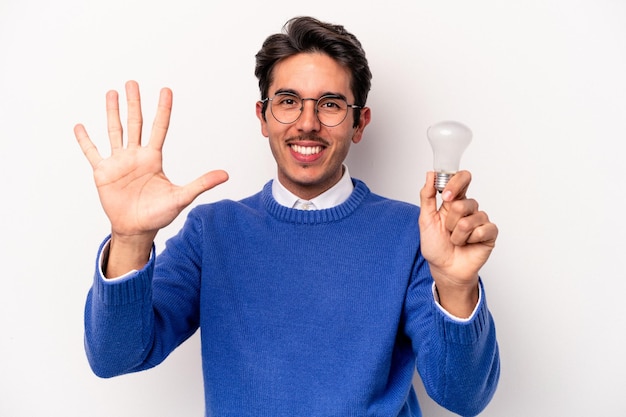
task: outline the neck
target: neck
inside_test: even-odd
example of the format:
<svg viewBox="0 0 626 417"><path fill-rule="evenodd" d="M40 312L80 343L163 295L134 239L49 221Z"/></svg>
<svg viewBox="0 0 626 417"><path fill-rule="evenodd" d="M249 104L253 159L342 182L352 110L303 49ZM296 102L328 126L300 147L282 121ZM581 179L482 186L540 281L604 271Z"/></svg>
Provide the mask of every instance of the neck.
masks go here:
<svg viewBox="0 0 626 417"><path fill-rule="evenodd" d="M342 169L334 176L325 180L325 181L312 184L302 183L297 183L288 179L284 174L283 176L279 170L277 178L286 189L299 198L305 200L310 200L317 197L330 189L340 181L345 171L345 167L342 166Z"/></svg>

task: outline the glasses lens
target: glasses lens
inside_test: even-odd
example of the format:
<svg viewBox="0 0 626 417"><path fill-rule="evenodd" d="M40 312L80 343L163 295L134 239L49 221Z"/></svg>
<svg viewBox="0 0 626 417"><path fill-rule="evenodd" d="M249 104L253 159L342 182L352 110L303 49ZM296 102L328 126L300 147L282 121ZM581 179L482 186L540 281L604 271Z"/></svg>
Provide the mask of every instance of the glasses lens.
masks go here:
<svg viewBox="0 0 626 417"><path fill-rule="evenodd" d="M296 95L289 93L279 93L274 96L270 102L271 110L274 117L280 122L286 124L292 123L296 121L300 115L302 107L302 100Z"/></svg>
<svg viewBox="0 0 626 417"><path fill-rule="evenodd" d="M347 114L347 108L348 110L347 102L342 98L334 96L322 96L317 103L317 112L318 118L322 124L331 127L338 125L344 120Z"/></svg>

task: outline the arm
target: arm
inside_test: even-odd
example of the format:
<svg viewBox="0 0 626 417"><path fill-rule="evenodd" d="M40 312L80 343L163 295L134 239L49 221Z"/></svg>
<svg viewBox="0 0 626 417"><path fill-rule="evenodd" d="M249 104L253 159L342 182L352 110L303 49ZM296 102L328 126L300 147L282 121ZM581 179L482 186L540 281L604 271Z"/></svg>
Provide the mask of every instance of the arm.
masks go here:
<svg viewBox="0 0 626 417"><path fill-rule="evenodd" d="M493 251L498 231L496 225L490 222L486 213L478 210L478 202L465 197L471 180L471 174L463 170L454 176L443 191L441 207L437 208L437 193L434 186L434 173L429 172L424 186L420 194L421 208L419 220L421 254L407 298L407 330L413 339L418 369L429 395L443 406L462 415L476 415L489 403L496 389L500 371L499 355L494 322L487 307L485 294L478 273ZM456 318L470 318L464 321L455 320L435 305L432 293L433 280L441 307ZM482 295L479 300L479 288Z"/></svg>
<svg viewBox="0 0 626 417"><path fill-rule="evenodd" d="M106 94L107 121L111 155L103 159L82 125L76 125L74 131L77 141L91 166L102 206L111 224L111 236L104 266L105 277L119 277L133 270L138 271L118 280L105 280L97 273L86 303L85 316L85 339L87 355L96 375L111 376L155 365L194 329L193 324L180 323L193 315L195 293L186 286L187 301L173 308L169 305L159 305L161 291L168 292L171 288L153 283L154 256L150 257L157 231L169 224L201 193L227 180L227 174L223 171L208 172L186 186L176 186L169 181L162 169L162 149L169 124L172 105L172 92L168 89L161 89L158 107L148 143L143 147L141 141L143 124L138 84L132 81L125 84L128 105L127 138L125 145L119 111L118 94L114 90Z"/></svg>
<svg viewBox="0 0 626 417"><path fill-rule="evenodd" d="M199 323L199 309L201 250L201 229L198 218L192 210L183 227L176 236L168 240L165 250L156 258L153 251L147 265L118 279L113 280L103 278L97 264L92 288L90 289L85 307L85 347L90 366L98 376L109 377L150 368L160 363L179 345L196 331ZM101 244L100 253L107 247L110 239Z"/></svg>
<svg viewBox="0 0 626 417"><path fill-rule="evenodd" d="M464 416L474 416L480 413L490 402L496 390L500 373L499 351L497 342L495 325L487 306L487 301L481 281L482 297L471 319L461 322L451 318L435 305L432 294L432 278L427 264L423 258L419 257L407 295L404 312L405 316L405 329L411 340L417 368L425 388L430 397L444 408Z"/></svg>

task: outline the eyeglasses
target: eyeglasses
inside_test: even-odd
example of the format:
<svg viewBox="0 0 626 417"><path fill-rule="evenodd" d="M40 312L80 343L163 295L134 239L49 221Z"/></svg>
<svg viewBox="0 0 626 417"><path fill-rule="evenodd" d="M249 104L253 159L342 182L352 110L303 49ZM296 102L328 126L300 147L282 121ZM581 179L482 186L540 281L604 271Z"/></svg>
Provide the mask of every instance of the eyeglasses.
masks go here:
<svg viewBox="0 0 626 417"><path fill-rule="evenodd" d="M318 99L312 98L301 98L295 94L287 92L281 92L270 98L265 98L262 102L264 103L269 101L270 110L275 119L282 124L291 124L298 120L302 113L304 106L304 101L311 100L315 102L315 113L317 118L322 125L329 127L333 127L339 125L345 120L349 108L360 109L364 107L347 103L345 99L336 95L324 95Z"/></svg>

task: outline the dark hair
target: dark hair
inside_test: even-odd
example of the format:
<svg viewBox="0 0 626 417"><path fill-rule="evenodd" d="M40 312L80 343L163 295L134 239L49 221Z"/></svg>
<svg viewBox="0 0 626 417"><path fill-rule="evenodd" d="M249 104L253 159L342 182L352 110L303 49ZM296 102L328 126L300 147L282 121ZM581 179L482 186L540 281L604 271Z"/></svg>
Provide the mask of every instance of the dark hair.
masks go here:
<svg viewBox="0 0 626 417"><path fill-rule="evenodd" d="M255 74L259 81L259 87L262 99L266 98L273 78L273 69L277 62L285 58L301 53L321 52L326 54L348 69L351 74L351 89L357 105L364 106L371 86L372 75L363 49L359 40L342 26L323 22L311 17L296 17L289 20L283 27L282 33L274 34L267 37L256 56ZM361 112L355 108L354 127L358 125ZM263 106L263 117L265 117L267 102Z"/></svg>

